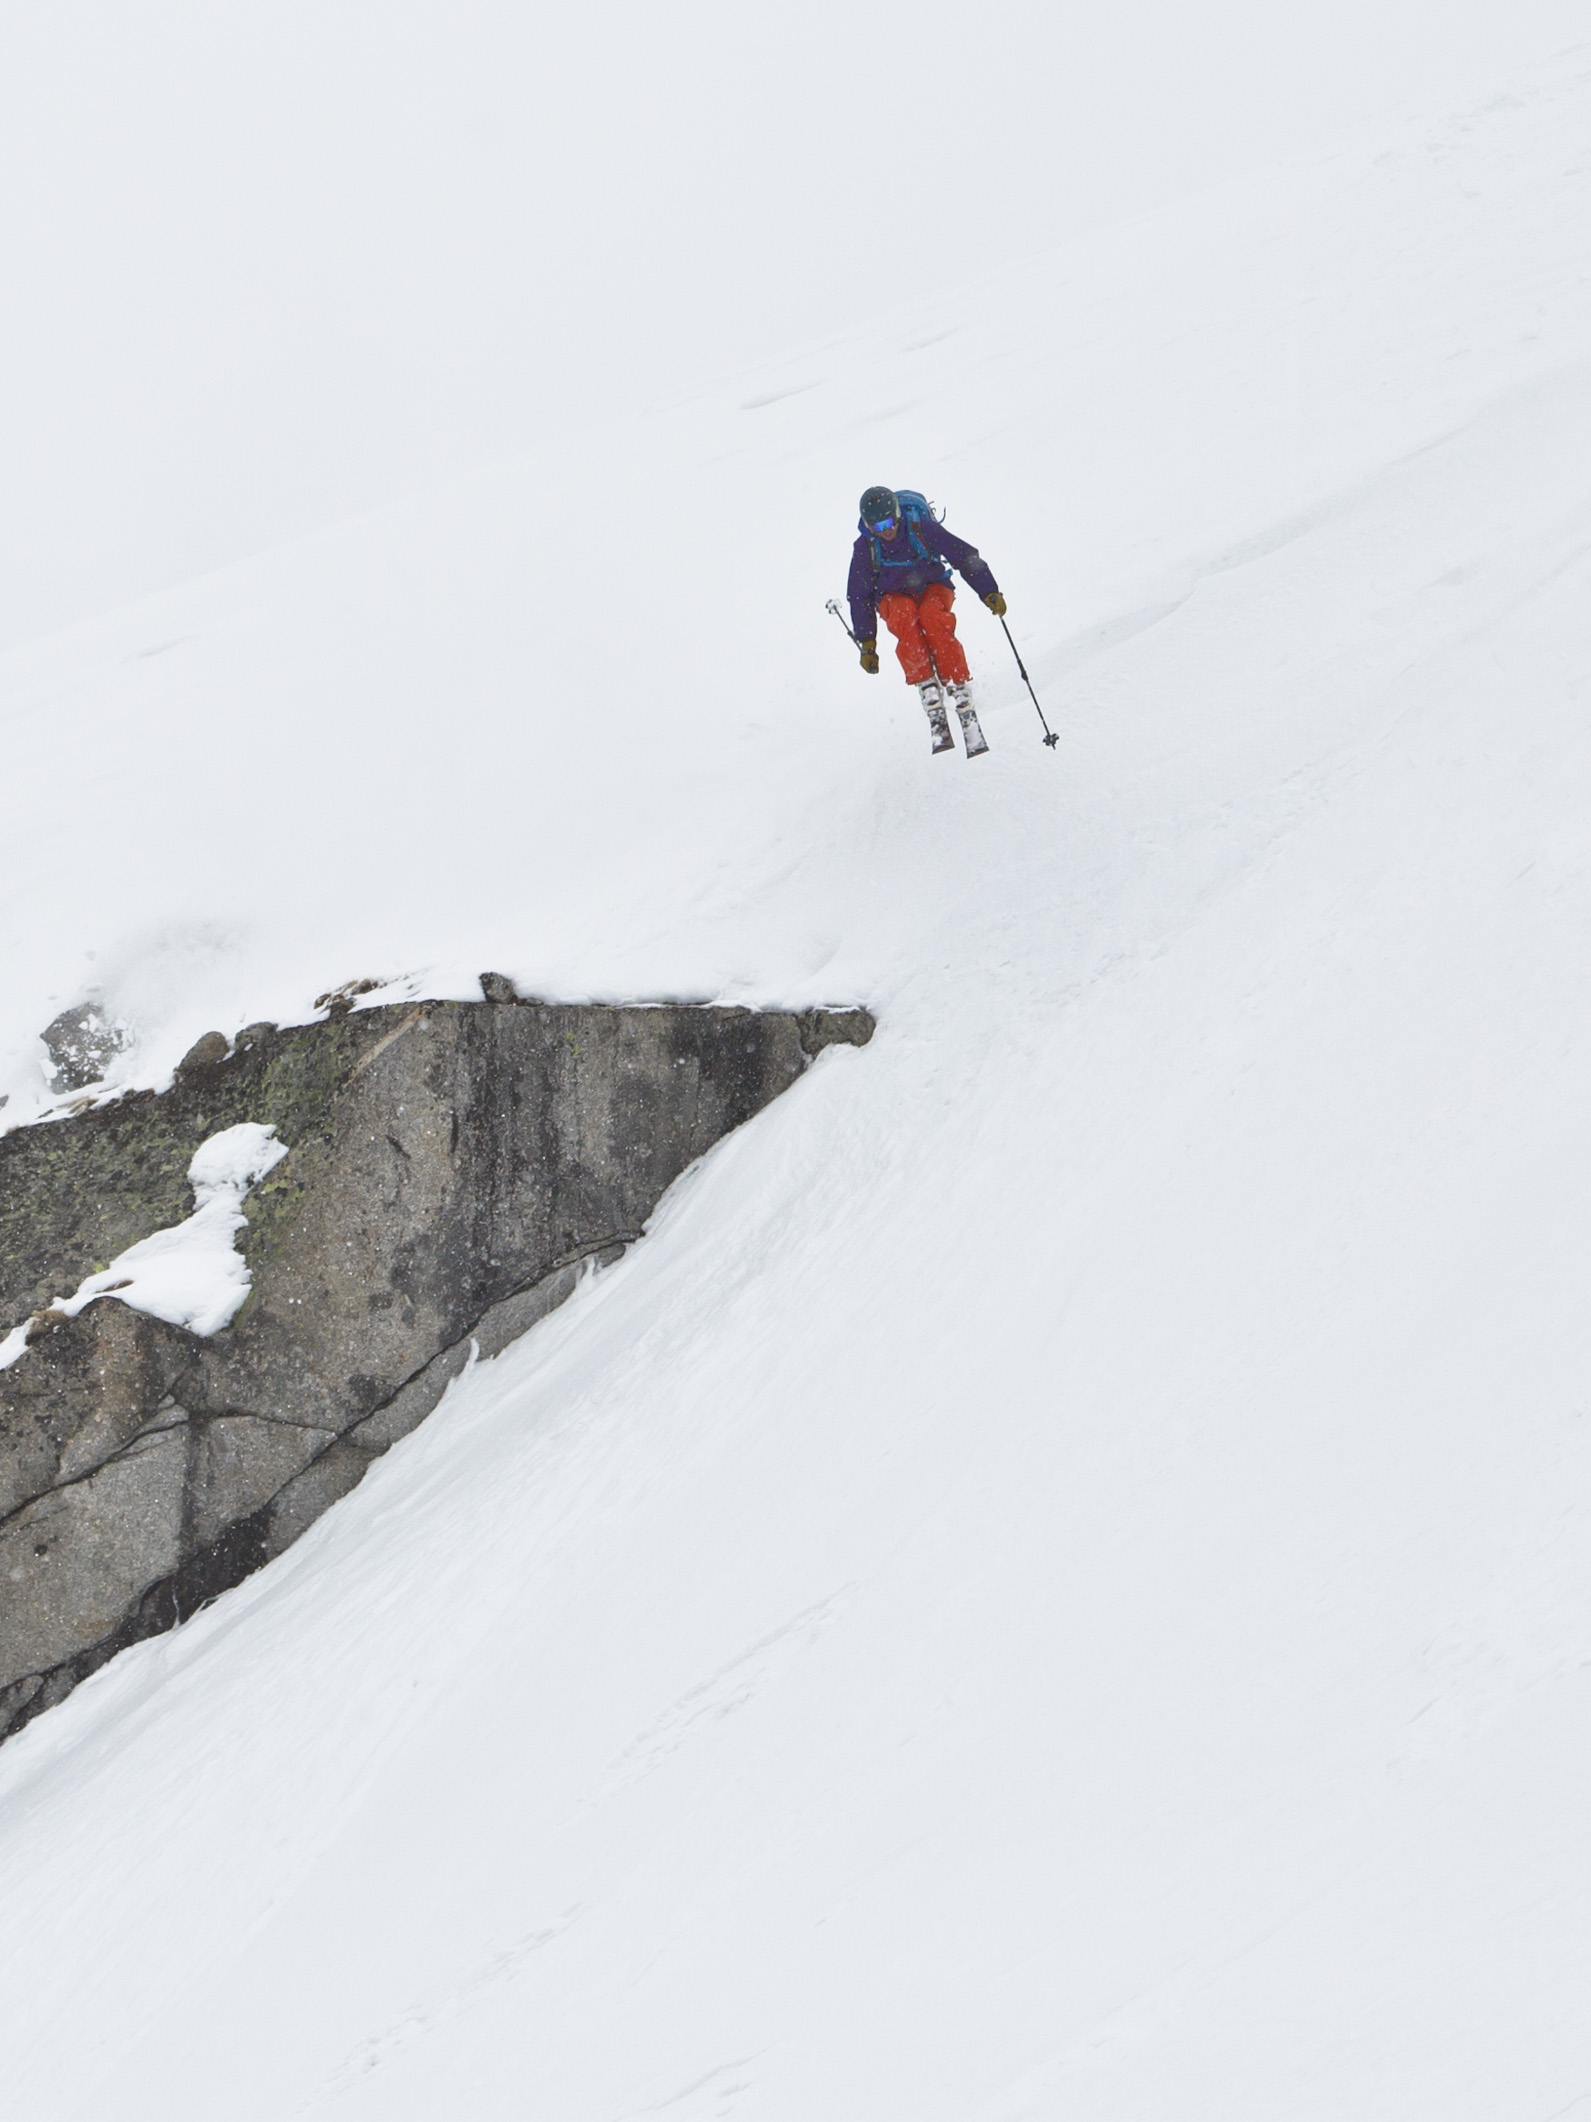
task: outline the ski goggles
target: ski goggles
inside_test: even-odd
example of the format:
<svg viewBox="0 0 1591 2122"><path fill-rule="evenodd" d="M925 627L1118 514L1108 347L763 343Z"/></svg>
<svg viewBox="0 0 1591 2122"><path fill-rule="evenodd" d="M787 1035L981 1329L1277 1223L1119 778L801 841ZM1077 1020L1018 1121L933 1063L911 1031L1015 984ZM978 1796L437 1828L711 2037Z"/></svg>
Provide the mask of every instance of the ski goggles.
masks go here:
<svg viewBox="0 0 1591 2122"><path fill-rule="evenodd" d="M870 532L877 534L886 534L892 532L896 527L898 519L893 513L876 522L870 521L867 526Z"/></svg>

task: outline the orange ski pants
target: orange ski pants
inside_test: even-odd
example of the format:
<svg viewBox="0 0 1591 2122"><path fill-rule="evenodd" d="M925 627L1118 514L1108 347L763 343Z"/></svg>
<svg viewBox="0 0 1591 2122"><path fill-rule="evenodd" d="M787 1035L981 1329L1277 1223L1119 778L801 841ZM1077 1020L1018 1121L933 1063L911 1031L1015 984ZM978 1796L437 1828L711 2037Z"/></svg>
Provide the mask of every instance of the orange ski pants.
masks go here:
<svg viewBox="0 0 1591 2122"><path fill-rule="evenodd" d="M886 593L878 599L878 611L895 638L897 656L908 684L919 685L936 673L947 682L964 683L971 677L965 653L957 637L953 610L954 592L948 584L930 583L919 600L903 593Z"/></svg>

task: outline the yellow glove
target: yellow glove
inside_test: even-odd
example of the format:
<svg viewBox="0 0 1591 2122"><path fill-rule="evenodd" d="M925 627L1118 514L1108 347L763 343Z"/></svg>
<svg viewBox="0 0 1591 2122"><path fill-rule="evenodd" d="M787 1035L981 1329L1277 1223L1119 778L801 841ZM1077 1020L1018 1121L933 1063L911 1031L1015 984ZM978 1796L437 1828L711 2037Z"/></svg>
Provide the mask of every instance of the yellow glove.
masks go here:
<svg viewBox="0 0 1591 2122"><path fill-rule="evenodd" d="M1004 617L1007 611L1006 601L1001 593L996 590L987 594L983 600L990 610L998 617Z"/></svg>
<svg viewBox="0 0 1591 2122"><path fill-rule="evenodd" d="M878 674L880 667L875 636L859 643L861 667L864 672L870 674Z"/></svg>

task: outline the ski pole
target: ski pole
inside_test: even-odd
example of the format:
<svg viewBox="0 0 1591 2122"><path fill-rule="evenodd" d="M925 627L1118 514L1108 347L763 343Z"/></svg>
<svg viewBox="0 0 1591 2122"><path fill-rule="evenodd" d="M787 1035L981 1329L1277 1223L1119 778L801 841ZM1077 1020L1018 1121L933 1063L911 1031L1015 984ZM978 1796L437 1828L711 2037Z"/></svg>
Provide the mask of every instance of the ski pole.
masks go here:
<svg viewBox="0 0 1591 2122"><path fill-rule="evenodd" d="M1005 618L1001 615L1000 622L1013 651L1021 677L1032 699L1045 733L1042 741L1048 748L1058 745L1058 735L1050 730L1039 702Z"/></svg>
<svg viewBox="0 0 1591 2122"><path fill-rule="evenodd" d="M831 599L826 602L826 609L835 616L853 643L860 648L861 644L845 620L838 604L835 600Z"/></svg>

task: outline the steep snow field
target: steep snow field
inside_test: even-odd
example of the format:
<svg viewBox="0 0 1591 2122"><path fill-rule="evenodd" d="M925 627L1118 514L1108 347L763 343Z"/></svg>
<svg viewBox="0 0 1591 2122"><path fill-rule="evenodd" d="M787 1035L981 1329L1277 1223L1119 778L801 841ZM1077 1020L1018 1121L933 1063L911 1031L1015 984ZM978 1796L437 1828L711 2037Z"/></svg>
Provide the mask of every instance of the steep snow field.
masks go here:
<svg viewBox="0 0 1591 2122"><path fill-rule="evenodd" d="M913 0L908 20L885 0L671 0L229 0L69 0L0 9L0 276L11 326L0 338L0 650L533 445L553 421L579 427L929 288L947 290L973 264L1001 265L1384 118L1412 95L1446 109L1459 83L1490 83L1586 34L1585 0L1334 0L1327 6L1256 0L1072 0ZM903 138L916 148L892 186L916 185L921 207L878 211Z"/></svg>
<svg viewBox="0 0 1591 2122"><path fill-rule="evenodd" d="M1270 171L680 398L648 420L572 437L447 499L354 524L9 657L0 669L8 902L0 1041L7 1123L45 1109L36 1029L94 986L137 1033L120 1080L157 1082L199 1032L309 1014L315 992L357 975L458 995L489 965L544 993L870 1003L881 1020L683 1181L642 1245L522 1345L465 1377L430 1421L282 1560L177 1634L129 1652L0 1753L0 1972L8 2109L31 2118L508 2118L1160 2122L1537 2122L1591 2108L1591 1330L1591 999L1591 51L1439 123ZM920 712L893 675L866 681L821 603L841 588L854 494L876 478L924 486L991 558L1062 745L1048 754L992 620L965 612L993 755L930 761ZM651 566L632 584L613 524L637 506L658 522Z"/></svg>

